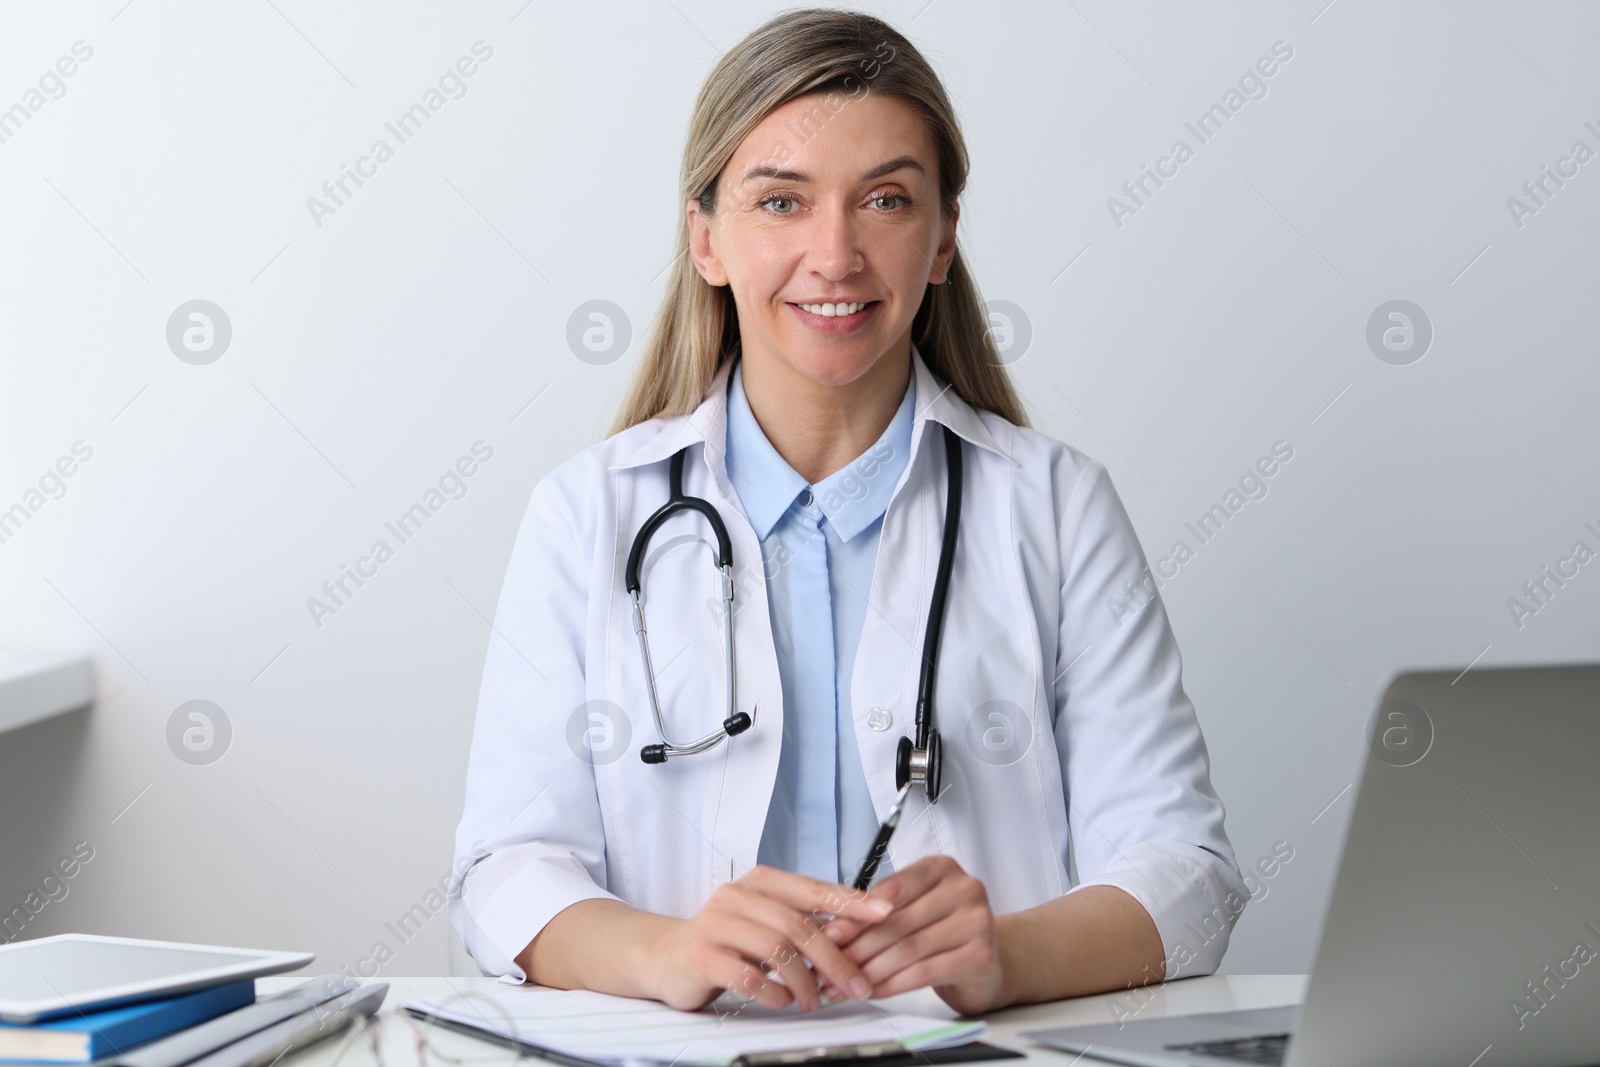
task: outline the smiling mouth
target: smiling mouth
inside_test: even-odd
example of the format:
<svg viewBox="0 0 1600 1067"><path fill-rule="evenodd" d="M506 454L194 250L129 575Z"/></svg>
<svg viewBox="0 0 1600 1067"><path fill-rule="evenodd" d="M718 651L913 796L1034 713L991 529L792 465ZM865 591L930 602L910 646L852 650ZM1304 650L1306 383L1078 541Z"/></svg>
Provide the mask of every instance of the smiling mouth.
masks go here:
<svg viewBox="0 0 1600 1067"><path fill-rule="evenodd" d="M789 304L800 322L821 334L852 334L864 328L877 315L880 299L837 304Z"/></svg>
<svg viewBox="0 0 1600 1067"><path fill-rule="evenodd" d="M810 314L826 317L842 317L857 313L878 301L867 301L869 302L791 304Z"/></svg>

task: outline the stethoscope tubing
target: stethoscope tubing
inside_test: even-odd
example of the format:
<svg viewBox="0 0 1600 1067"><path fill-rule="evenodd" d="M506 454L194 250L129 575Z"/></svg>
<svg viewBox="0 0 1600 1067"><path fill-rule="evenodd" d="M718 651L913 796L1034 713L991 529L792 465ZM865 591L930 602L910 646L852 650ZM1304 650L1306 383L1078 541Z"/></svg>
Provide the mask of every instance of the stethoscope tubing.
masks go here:
<svg viewBox="0 0 1600 1067"><path fill-rule="evenodd" d="M915 710L916 748L927 749L933 722L933 699L945 604L959 527L963 481L962 455L959 439L946 427L944 439L948 474L947 497L940 552L924 641Z"/></svg>
<svg viewBox="0 0 1600 1067"><path fill-rule="evenodd" d="M662 763L670 757L700 753L750 728L759 706L749 715L735 711L736 669L733 634L735 581L733 576L731 539L715 506L700 497L685 497L682 487L685 447L670 458L670 498L646 520L635 536L625 568L625 586L633 604L633 623L646 673L647 691L657 731L663 743L645 746L640 752L645 763ZM717 563L723 583L722 621L727 672L728 714L720 728L690 743L678 743L667 737L650 655L642 601L640 566L650 538L669 517L681 510L696 510L708 520L717 539ZM947 426L943 427L947 472L947 496L940 551L922 652L915 709L915 738L901 737L896 760L896 787L903 790L908 782L920 780L931 803L936 802L942 789L942 744L935 723L933 702L943 618L959 529L963 476L960 438Z"/></svg>
<svg viewBox="0 0 1600 1067"><path fill-rule="evenodd" d="M682 488L684 452L680 450L670 459L670 499L649 517L636 535L625 567L625 586L633 604L633 623L645 668L648 695L656 727L663 744L647 746L641 754L647 762L664 762L669 756L690 755L709 750L726 738L741 732L753 723L754 718L735 711L736 671L733 638L733 604L735 585L733 574L731 541L721 517L710 503L702 498L684 496ZM648 643L642 600L640 569L643 555L651 536L672 515L681 510L694 510L704 515L712 527L717 540L717 559L722 578L723 594L722 622L727 668L728 714L720 728L693 742L681 743L673 741L666 733Z"/></svg>

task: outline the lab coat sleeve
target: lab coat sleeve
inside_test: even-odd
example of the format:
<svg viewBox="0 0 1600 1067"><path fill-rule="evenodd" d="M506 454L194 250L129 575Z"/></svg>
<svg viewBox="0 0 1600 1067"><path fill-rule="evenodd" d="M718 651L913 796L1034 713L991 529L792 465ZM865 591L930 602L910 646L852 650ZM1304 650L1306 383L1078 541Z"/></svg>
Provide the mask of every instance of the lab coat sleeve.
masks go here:
<svg viewBox="0 0 1600 1067"><path fill-rule="evenodd" d="M527 977L513 960L557 913L583 899L618 896L606 890L605 839L592 766L569 745L569 720L585 701L584 654L589 566L569 508L549 476L536 486L516 538L490 635L467 771L464 812L456 836L456 864L447 906L458 935L483 972L516 983Z"/></svg>
<svg viewBox="0 0 1600 1067"><path fill-rule="evenodd" d="M1069 826L1079 881L1073 893L1094 884L1124 889L1147 910L1161 936L1168 979L1214 973L1219 966L1235 922L1249 897L1224 829L1224 807L1211 787L1208 755L1193 706L1182 687L1180 653L1133 527L1103 465L1088 459L1064 493L1062 618L1055 677L1055 738L1065 781Z"/></svg>

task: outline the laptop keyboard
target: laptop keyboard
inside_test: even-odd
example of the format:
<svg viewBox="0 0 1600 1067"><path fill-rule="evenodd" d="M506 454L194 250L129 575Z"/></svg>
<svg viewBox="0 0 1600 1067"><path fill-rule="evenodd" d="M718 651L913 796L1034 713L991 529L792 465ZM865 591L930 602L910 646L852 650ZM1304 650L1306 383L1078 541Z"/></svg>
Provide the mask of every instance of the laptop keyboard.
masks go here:
<svg viewBox="0 0 1600 1067"><path fill-rule="evenodd" d="M1249 1063L1278 1067L1284 1062L1289 1037L1289 1033L1273 1033L1238 1038L1165 1045L1165 1050L1192 1052L1202 1055L1236 1060Z"/></svg>

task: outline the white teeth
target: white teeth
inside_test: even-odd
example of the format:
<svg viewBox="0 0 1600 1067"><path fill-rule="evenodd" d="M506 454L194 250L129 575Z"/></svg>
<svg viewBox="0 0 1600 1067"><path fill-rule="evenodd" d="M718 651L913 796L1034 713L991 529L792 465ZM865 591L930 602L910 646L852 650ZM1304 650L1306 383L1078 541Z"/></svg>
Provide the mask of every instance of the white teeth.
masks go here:
<svg viewBox="0 0 1600 1067"><path fill-rule="evenodd" d="M826 317L833 317L857 313L866 307L866 303L825 303L821 304L804 304L798 305L810 313Z"/></svg>

